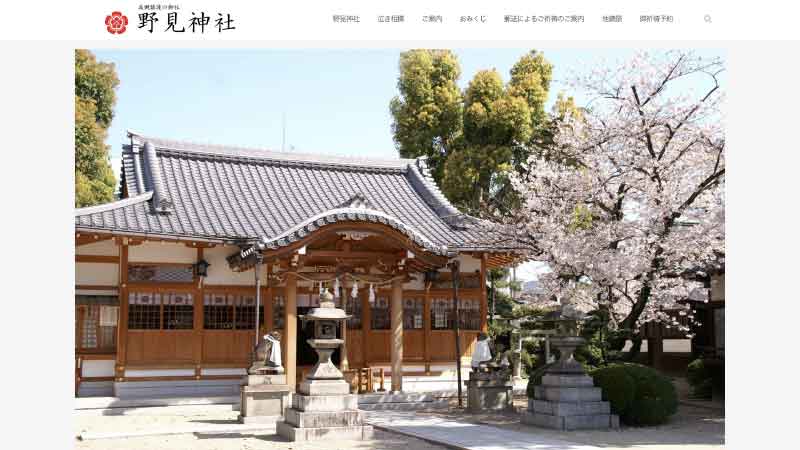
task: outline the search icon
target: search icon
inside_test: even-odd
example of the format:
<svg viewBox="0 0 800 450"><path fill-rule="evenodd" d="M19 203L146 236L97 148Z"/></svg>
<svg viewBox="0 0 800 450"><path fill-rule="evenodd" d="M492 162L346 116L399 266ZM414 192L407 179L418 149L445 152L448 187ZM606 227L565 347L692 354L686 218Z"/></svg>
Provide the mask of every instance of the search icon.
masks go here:
<svg viewBox="0 0 800 450"><path fill-rule="evenodd" d="M712 22L710 14L706 14L704 17L704 21L707 23L711 23Z"/></svg>

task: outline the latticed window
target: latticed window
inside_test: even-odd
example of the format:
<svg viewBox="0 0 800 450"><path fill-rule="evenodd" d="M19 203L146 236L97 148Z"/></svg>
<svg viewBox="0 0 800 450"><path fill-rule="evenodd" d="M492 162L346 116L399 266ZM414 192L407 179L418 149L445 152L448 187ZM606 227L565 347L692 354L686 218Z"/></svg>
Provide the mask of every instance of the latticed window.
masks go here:
<svg viewBox="0 0 800 450"><path fill-rule="evenodd" d="M219 294L204 294L204 329L214 330L223 329L233 329L234 325L234 303L235 299L233 295Z"/></svg>
<svg viewBox="0 0 800 450"><path fill-rule="evenodd" d="M118 305L118 296L96 296L76 295L76 347L80 350L114 350L116 345L116 333L119 310Z"/></svg>
<svg viewBox="0 0 800 450"><path fill-rule="evenodd" d="M347 314L351 315L347 322L348 329L358 330L362 328L362 309L361 298L357 297L347 296L343 306Z"/></svg>
<svg viewBox="0 0 800 450"><path fill-rule="evenodd" d="M420 298L405 298L403 301L403 329L423 329L423 319L424 299Z"/></svg>
<svg viewBox="0 0 800 450"><path fill-rule="evenodd" d="M128 266L128 278L129 282L155 282L190 283L193 281L194 273L193 267L189 265L161 264L132 264Z"/></svg>
<svg viewBox="0 0 800 450"><path fill-rule="evenodd" d="M240 296L242 295L236 297L235 302L235 328L239 330L254 330L256 321L256 300L254 296ZM262 324L263 323L260 319L258 323Z"/></svg>
<svg viewBox="0 0 800 450"><path fill-rule="evenodd" d="M376 330L386 330L390 329L391 323L389 297L382 295L376 295L375 301L373 305L371 305L371 329Z"/></svg>
<svg viewBox="0 0 800 450"><path fill-rule="evenodd" d="M449 329L453 329L454 311L454 303L452 299L446 298L436 298L431 301L431 329L436 330Z"/></svg>
<svg viewBox="0 0 800 450"><path fill-rule="evenodd" d="M162 295L163 311L163 319L162 323L163 329L182 330L194 328L193 319L193 313L194 309L192 295L181 293L170 293Z"/></svg>
<svg viewBox="0 0 800 450"><path fill-rule="evenodd" d="M193 329L194 308L192 295L188 293L174 292L161 293L157 292L129 292L128 328L135 330L176 330Z"/></svg>
<svg viewBox="0 0 800 450"><path fill-rule="evenodd" d="M285 321L285 297L282 295L273 295L273 329L283 329Z"/></svg>
<svg viewBox="0 0 800 450"><path fill-rule="evenodd" d="M161 294L150 292L131 292L129 295L128 320L128 328L135 330L154 330L161 329Z"/></svg>
<svg viewBox="0 0 800 450"><path fill-rule="evenodd" d="M478 299L461 299L459 305L459 320L460 318L459 326L461 329L472 330L479 330L481 322L480 311L480 303Z"/></svg>

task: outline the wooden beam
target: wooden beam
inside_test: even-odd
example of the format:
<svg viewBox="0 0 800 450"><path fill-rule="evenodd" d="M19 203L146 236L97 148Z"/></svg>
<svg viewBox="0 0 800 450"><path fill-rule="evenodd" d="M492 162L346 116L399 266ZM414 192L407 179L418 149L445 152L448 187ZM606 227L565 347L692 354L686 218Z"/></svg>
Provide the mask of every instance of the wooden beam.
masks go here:
<svg viewBox="0 0 800 450"><path fill-rule="evenodd" d="M345 250L341 251L333 250L307 250L306 256L308 259L315 258L359 258L364 259L377 258L381 258L389 260L393 260L398 259L398 255L394 253L362 251L349 251Z"/></svg>
<svg viewBox="0 0 800 450"><path fill-rule="evenodd" d="M119 256L95 255L75 255L75 262L82 263L104 263L119 264Z"/></svg>

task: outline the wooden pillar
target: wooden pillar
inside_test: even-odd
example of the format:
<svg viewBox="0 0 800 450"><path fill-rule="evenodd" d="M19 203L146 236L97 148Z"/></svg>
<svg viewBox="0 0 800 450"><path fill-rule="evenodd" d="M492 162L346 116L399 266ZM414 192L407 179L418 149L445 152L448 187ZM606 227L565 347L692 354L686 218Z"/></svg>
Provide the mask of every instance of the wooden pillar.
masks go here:
<svg viewBox="0 0 800 450"><path fill-rule="evenodd" d="M392 282L391 309L390 307L392 336L391 345L391 364L392 372L391 389L394 393L402 391L402 382L403 368L402 364L403 354L403 315L402 292L402 279L394 278Z"/></svg>
<svg viewBox="0 0 800 450"><path fill-rule="evenodd" d="M487 254L482 252L481 256L480 279L481 296L480 299L480 310L481 318L480 327L481 331L485 333L488 332L488 324L487 320L488 312L488 304L486 284L487 274Z"/></svg>
<svg viewBox="0 0 800 450"><path fill-rule="evenodd" d="M425 370L426 374L430 375L431 355L431 306L430 285L426 282L424 297L423 323L424 335L424 350Z"/></svg>
<svg viewBox="0 0 800 450"><path fill-rule="evenodd" d="M347 343L347 321L345 320L342 324L341 334L343 342L340 348L340 370L343 371L349 370L349 365ZM360 301L356 297L353 301Z"/></svg>
<svg viewBox="0 0 800 450"><path fill-rule="evenodd" d="M285 286L285 326L286 355L285 370L287 383L294 392L297 382L297 288L297 275L293 272L287 272Z"/></svg>
<svg viewBox="0 0 800 450"><path fill-rule="evenodd" d="M371 307L368 295L361 295L362 309L362 336L361 340L362 356L362 367L368 367L369 365L367 348L370 336L371 326Z"/></svg>
<svg viewBox="0 0 800 450"><path fill-rule="evenodd" d="M119 314L117 344L116 363L116 381L124 381L124 374L126 362L127 341L128 329L128 245L127 238L122 238L119 247Z"/></svg>

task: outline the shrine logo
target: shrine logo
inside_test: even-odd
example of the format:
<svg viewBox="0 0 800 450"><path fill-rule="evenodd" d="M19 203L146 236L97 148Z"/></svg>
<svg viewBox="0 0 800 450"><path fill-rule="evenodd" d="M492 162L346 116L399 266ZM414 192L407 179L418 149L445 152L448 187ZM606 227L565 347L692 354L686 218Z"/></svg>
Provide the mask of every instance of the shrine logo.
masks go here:
<svg viewBox="0 0 800 450"><path fill-rule="evenodd" d="M110 15L106 16L105 23L107 31L112 34L120 34L125 33L128 22L127 16L118 11L114 11Z"/></svg>

